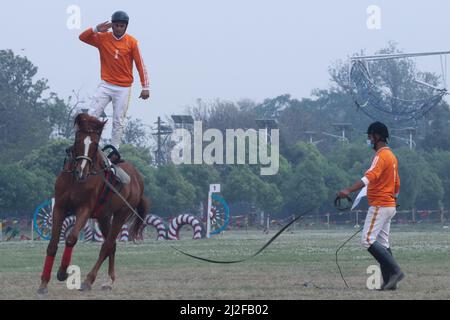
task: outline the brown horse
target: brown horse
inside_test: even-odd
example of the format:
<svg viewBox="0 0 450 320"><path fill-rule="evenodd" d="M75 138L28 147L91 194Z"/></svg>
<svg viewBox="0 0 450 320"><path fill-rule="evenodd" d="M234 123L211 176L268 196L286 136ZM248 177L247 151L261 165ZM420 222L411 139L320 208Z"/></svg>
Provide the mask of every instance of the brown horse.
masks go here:
<svg viewBox="0 0 450 320"><path fill-rule="evenodd" d="M66 240L65 248L57 275L58 280L64 281L68 278L67 269L70 263L73 248L77 242L79 234L95 210L99 226L105 240L101 248L97 262L87 276L80 290L90 290L100 268L104 260L109 257L109 264L108 273L113 284L115 280L114 260L116 248L116 239L123 225L134 213L118 195L113 193L108 205L98 210L97 200L105 189L104 180L108 169L98 148L100 139L105 123L90 115L83 113L77 116L75 120L76 132L75 141L70 153L69 160L64 164L64 168L57 178L55 185L55 203L53 211L51 239L47 249L47 253L38 293L43 294L48 292L47 288L58 246L63 221L70 212L76 214L76 222ZM133 239L141 227L150 206L150 202L144 195L144 186L142 177L132 165L122 161L119 165L130 177L130 183L120 186L120 194L137 213L140 217L133 217L130 229L130 235Z"/></svg>

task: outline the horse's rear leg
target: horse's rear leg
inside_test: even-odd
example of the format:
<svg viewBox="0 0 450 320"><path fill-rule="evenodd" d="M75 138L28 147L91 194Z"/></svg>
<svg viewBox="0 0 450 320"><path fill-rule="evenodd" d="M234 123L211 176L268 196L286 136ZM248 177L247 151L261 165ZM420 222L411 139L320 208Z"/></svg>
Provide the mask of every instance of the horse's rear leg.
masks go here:
<svg viewBox="0 0 450 320"><path fill-rule="evenodd" d="M102 290L112 290L115 280L115 259L116 245L116 241L115 241L112 246L111 250L108 256L109 257L108 274L110 278L110 282L102 285Z"/></svg>
<svg viewBox="0 0 450 320"><path fill-rule="evenodd" d="M76 220L74 225L70 233L65 242L65 247L60 266L57 275L57 279L60 281L64 281L68 278L67 269L70 265L72 254L73 249L77 242L80 232L84 227L89 217L89 209L82 209L77 212Z"/></svg>
<svg viewBox="0 0 450 320"><path fill-rule="evenodd" d="M103 244L100 251L98 260L92 269L87 276L85 280L82 285L82 290L86 291L90 290L92 285L96 278L99 270L101 266L105 259L115 252L116 242L117 237L120 232L123 225L125 221L126 214L115 214L113 218L112 225L110 231ZM114 267L110 268L114 273ZM114 258L111 262L114 263ZM115 277L113 273L114 279Z"/></svg>
<svg viewBox="0 0 450 320"><path fill-rule="evenodd" d="M65 211L56 204L53 210L51 238L47 248L47 254L45 260L43 271L41 277L41 282L40 286L38 290L38 294L46 294L48 291L47 286L49 282L51 277L51 273L53 266L54 260L57 252L59 239L63 222L65 217Z"/></svg>
<svg viewBox="0 0 450 320"><path fill-rule="evenodd" d="M112 290L113 285L115 280L114 267L114 257L116 248L116 244L114 242L114 245L109 255L109 264L108 273L111 279L111 283L106 283L102 285L102 289L105 290ZM111 219L109 216L98 220L100 230L102 234L104 239L106 239L111 228Z"/></svg>
<svg viewBox="0 0 450 320"><path fill-rule="evenodd" d="M145 220L145 217L150 207L150 202L146 197L142 197L137 207L138 214L137 221L130 228L130 235L134 242L139 235L142 231L142 224ZM115 236L112 248L109 255L109 266L108 273L111 279L111 285L104 285L102 289L108 290L112 289L113 284L115 280L115 261L116 243L117 235ZM120 222L120 229L121 227L124 222ZM124 215L131 214L131 212Z"/></svg>

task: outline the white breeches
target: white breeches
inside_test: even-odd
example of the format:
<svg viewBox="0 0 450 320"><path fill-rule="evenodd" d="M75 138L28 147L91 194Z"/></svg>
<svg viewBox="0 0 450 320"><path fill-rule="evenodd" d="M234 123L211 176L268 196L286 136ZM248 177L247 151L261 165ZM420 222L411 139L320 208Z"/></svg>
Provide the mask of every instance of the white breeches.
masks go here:
<svg viewBox="0 0 450 320"><path fill-rule="evenodd" d="M120 145L124 129L127 110L128 110L131 94L131 87L121 87L102 81L98 87L94 97L92 103L89 113L94 116L100 117L108 104L112 101L113 111L113 120L112 127L111 144L115 146L118 149Z"/></svg>
<svg viewBox="0 0 450 320"><path fill-rule="evenodd" d="M396 207L377 207L371 206L368 210L366 217L364 226L362 234L361 242L364 247L368 248L376 241L377 241L386 248L390 248L389 241L389 236L391 220L396 213Z"/></svg>

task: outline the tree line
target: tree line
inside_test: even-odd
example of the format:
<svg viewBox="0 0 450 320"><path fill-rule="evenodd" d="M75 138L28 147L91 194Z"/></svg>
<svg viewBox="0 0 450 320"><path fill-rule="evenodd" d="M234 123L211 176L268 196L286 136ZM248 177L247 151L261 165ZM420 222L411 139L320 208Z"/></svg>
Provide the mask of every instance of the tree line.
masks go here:
<svg viewBox="0 0 450 320"><path fill-rule="evenodd" d="M233 102L220 100L210 103L199 102L185 111L203 122L204 128L215 128L221 130L237 128L256 128L256 119L269 118L277 121L280 132L280 167L277 175L261 177L258 165L174 165L169 162L157 167L153 160L154 143L152 134L140 119L129 119L121 152L126 160L132 162L144 176L146 193L152 200L152 213L162 216L169 216L189 212L199 214L202 203L205 203L210 183L221 183L223 196L231 206L234 214L262 211L280 218L310 209L317 213L334 210L333 201L337 191L360 179L370 164L374 152L367 147L365 131L371 121L354 106L343 81L348 66L338 61L330 67L331 84L326 88L315 89L310 98L296 99L287 94L265 100L259 103L249 100ZM62 167L66 148L73 143L73 118L81 103L77 93L65 100L49 90L46 79L35 79L37 68L25 57L18 56L9 50L0 50L0 216L30 216L37 205L53 195L54 180ZM405 140L392 138L390 144L398 158L402 187L399 202L402 209L435 209L450 207L450 130L448 124L450 120L449 106L443 101L416 123L415 148L410 150ZM340 135L333 124L340 122L352 123L352 127L346 134L348 141L342 141L325 133ZM407 76L416 65L410 63L397 68L391 66L386 72L397 73L397 77ZM397 52L395 46L391 44L380 52ZM402 83L392 83L398 91ZM430 74L429 79L437 79L436 75Z"/></svg>

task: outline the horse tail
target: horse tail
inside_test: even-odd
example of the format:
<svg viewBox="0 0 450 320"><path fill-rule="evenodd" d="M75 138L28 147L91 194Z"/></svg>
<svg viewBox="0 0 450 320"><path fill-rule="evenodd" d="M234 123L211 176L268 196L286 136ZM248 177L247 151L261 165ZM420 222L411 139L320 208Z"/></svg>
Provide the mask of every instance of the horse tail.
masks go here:
<svg viewBox="0 0 450 320"><path fill-rule="evenodd" d="M150 200L144 196L143 195L137 207L137 212L139 216L140 217L135 217L131 223L129 229L129 235L131 239L136 240L142 230L143 224L144 226L145 219L150 208Z"/></svg>

